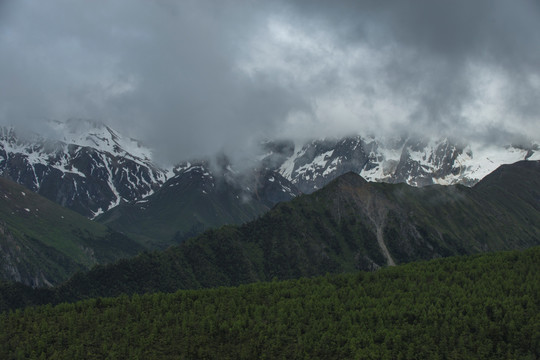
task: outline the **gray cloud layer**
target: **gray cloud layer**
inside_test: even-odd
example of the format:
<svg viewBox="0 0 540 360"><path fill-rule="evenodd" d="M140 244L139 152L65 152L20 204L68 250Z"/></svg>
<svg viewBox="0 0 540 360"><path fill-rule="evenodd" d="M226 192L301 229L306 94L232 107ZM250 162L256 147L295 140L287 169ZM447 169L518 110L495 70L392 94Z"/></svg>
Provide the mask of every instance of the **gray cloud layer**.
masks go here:
<svg viewBox="0 0 540 360"><path fill-rule="evenodd" d="M523 136L539 138L540 82L540 4L533 0L481 0L323 1L187 0L183 1L109 0L84 1L62 0L2 0L0 6L0 123L40 129L45 119L90 118L100 120L155 147L161 160L169 161L210 154L223 149L238 155L262 137L284 136L301 139L364 132L387 135L409 132L466 137L483 141L512 141Z"/></svg>

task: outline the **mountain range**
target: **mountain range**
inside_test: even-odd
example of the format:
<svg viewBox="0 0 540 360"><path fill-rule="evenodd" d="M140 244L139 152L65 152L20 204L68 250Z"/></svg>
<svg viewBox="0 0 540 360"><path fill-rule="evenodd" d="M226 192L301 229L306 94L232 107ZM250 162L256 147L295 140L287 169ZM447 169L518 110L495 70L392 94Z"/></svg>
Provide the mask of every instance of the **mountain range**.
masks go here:
<svg viewBox="0 0 540 360"><path fill-rule="evenodd" d="M528 144L484 147L473 144L460 144L447 139L424 139L403 137L390 139L356 135L339 139L321 139L303 143L281 140L262 142L260 154L253 153L254 166L241 172L223 155L201 161L185 161L171 167L164 168L154 163L151 149L103 124L88 119L49 123L56 140L36 135L19 136L15 128L2 128L0 132L0 175L16 182L61 205L127 234L144 246L150 248L163 248L180 242L209 228L229 224L239 224L256 218L281 201L288 201L302 193L309 194L323 187L337 177L348 172L358 173L368 181L409 184L418 187L434 184L450 185L457 184L473 185L501 165L522 160L540 160L539 144L533 141Z"/></svg>
<svg viewBox="0 0 540 360"><path fill-rule="evenodd" d="M13 127L0 130L0 203L2 214L0 225L2 256L1 278L33 286L56 285L76 272L137 254L146 249L165 249L172 245L181 245L168 252L178 254L187 280L172 287L196 287L217 284L312 275L325 271L373 270L383 266L421 259L491 250L518 248L537 242L538 174L533 166L540 157L538 144L486 148L458 145L448 140L379 139L357 136L340 139L315 140L302 145L287 141L268 141L261 144L262 151L253 167L240 173L225 155L203 161L182 162L171 168L163 168L153 163L151 150L99 122L72 120L64 123L51 122L57 141L36 135L19 136ZM230 251L244 267L243 275L226 275L224 281L207 280L199 267L209 266L212 272L226 273L214 251L227 245L234 238ZM248 224L227 230L206 233L195 240L188 240L208 230L225 224ZM185 252L191 253L208 242L212 243L197 260L185 258ZM522 159L530 161L510 166L493 170L501 164Z"/></svg>
<svg viewBox="0 0 540 360"><path fill-rule="evenodd" d="M277 172L270 170L256 170L239 176L229 167L223 168L217 176L206 163L189 163L176 167L174 176L153 194L139 201L121 204L100 216L96 220L128 235L150 248L163 248L179 243L208 229L226 224L240 224L251 220L267 211L278 202L290 200L301 193Z"/></svg>
<svg viewBox="0 0 540 360"><path fill-rule="evenodd" d="M375 182L404 183L418 187L435 184L446 185L462 184L472 186L501 165L513 163L522 160L540 160L540 145L535 141L520 145L491 146L476 144L464 144L447 138L429 139L418 137L376 138L372 136L363 137L358 135L339 139L320 139L297 145L292 142L268 142L263 145L266 151L261 161L265 167L276 169L304 193L310 193L321 188L338 176L350 171L360 174L364 179Z"/></svg>
<svg viewBox="0 0 540 360"><path fill-rule="evenodd" d="M540 243L540 161L524 161L500 167L473 187L433 185L419 188L403 184L372 183L351 172L342 175L320 190L277 205L258 219L239 226L228 226L207 231L162 251L142 254L130 259L124 259L108 265L99 265L84 273L80 272L68 281L40 296L50 302L59 302L104 296L116 296L123 293L172 292L178 290L232 285L277 279L287 279L361 270L372 270L419 260L512 249L524 249Z"/></svg>

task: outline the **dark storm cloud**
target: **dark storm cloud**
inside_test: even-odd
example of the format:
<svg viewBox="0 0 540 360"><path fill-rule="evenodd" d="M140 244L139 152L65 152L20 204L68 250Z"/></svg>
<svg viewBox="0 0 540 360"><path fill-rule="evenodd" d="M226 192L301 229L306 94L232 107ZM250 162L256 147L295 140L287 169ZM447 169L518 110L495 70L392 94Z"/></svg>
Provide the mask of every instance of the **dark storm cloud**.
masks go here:
<svg viewBox="0 0 540 360"><path fill-rule="evenodd" d="M538 131L539 102L535 100L540 94L538 79L540 60L540 43L537 36L540 30L540 3L535 1L447 1L415 0L411 1L341 1L337 4L324 1L294 2L295 9L315 17L330 28L335 28L342 47L354 44L368 44L376 48L388 47L392 49L387 55L392 58L380 71L380 75L392 90L384 95L408 98L418 104L410 113L410 122L401 124L405 127L417 124L423 129L429 128L438 132L456 131L460 129L475 130L476 119L463 119L463 110L483 95L475 72L479 69L492 71L491 76L503 79L505 84L497 101L504 102L500 116L518 117L523 126ZM496 122L504 119L492 119Z"/></svg>
<svg viewBox="0 0 540 360"><path fill-rule="evenodd" d="M302 101L286 89L280 88L269 79L254 81L238 71L236 63L237 56L244 51L243 44L258 20L262 8L252 10L250 1L231 2L167 1L56 1L48 2L22 1L10 9L9 21L2 26L0 62L2 78L0 108L3 122L31 127L40 126L42 119L91 118L101 120L146 141L157 150L158 156L170 160L212 152L228 147L254 134L272 131L273 123L285 116L289 109L301 105Z"/></svg>
<svg viewBox="0 0 540 360"><path fill-rule="evenodd" d="M350 132L417 132L503 142L524 135L539 138L540 43L536 38L540 31L540 10L538 2L522 0L435 1L431 0L373 1L283 1L267 2L251 0L161 1L123 0L70 1L64 0L40 1L0 1L0 121L38 129L44 119L91 118L103 121L132 136L142 139L155 149L162 160L171 161L226 150L236 158L263 137L285 136L295 138L346 134Z"/></svg>

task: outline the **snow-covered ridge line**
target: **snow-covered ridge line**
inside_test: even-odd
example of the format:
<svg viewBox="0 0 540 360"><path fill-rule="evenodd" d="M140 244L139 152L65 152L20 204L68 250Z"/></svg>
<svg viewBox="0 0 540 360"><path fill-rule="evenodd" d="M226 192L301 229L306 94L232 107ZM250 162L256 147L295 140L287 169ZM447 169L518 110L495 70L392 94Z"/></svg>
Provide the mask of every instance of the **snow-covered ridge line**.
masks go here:
<svg viewBox="0 0 540 360"><path fill-rule="evenodd" d="M277 166L279 172L304 192L308 193L320 188L336 177L348 171L355 171L369 181L382 182L404 182L414 186L423 186L433 184L453 185L458 184L473 185L500 166L522 160L540 160L540 142L532 142L526 146L482 146L477 144L461 145L446 139L380 138L358 136L340 139L327 139L315 140L302 145L295 144L294 151ZM266 158L276 155L272 153Z"/></svg>
<svg viewBox="0 0 540 360"><path fill-rule="evenodd" d="M252 171L269 170L268 178L258 178L259 184L253 181L253 174L248 176L234 169L234 164L220 164L223 168L215 172L215 164L209 161L185 162L168 169L161 169L152 162L152 151L135 140L124 136L106 125L85 120L51 123L58 140L46 140L36 134L19 138L13 128L0 127L0 175L11 179L63 205L92 218L123 202L138 202L153 194L168 181L181 174L199 174L208 180L223 177L233 182L243 183L251 177L247 192L272 191L273 199L281 199L282 192L293 196L299 192L309 193L324 186L333 179L349 171L357 172L368 181L391 182L405 182L414 186L437 184L449 185L458 183L473 185L501 165L527 159L540 161L540 146L537 141L525 146L482 146L475 144L457 144L448 139L381 138L356 136L339 139L320 139L301 144L284 141L266 142L261 155L253 154L259 165ZM173 180L168 186L175 186Z"/></svg>
<svg viewBox="0 0 540 360"><path fill-rule="evenodd" d="M128 137L123 136L115 130L106 125L88 120L72 120L67 122L51 122L51 126L59 136L62 142L83 147L91 147L113 154L139 160L143 162L151 162L152 156L152 150L141 145L139 141Z"/></svg>
<svg viewBox="0 0 540 360"><path fill-rule="evenodd" d="M63 123L55 122L50 124L61 140L49 140L36 135L19 138L13 128L0 128L0 175L11 179L63 205L92 218L117 205L122 201L134 201L142 199L150 195L172 175L171 171L161 169L152 163L150 149L144 147L135 140L121 136L118 132L104 125L89 121L70 122Z"/></svg>

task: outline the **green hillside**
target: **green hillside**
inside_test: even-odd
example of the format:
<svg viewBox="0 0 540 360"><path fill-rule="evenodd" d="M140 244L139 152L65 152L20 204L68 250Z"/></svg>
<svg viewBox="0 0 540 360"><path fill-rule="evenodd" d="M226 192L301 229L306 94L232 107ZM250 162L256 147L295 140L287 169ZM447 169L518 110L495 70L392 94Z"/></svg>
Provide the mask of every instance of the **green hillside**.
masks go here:
<svg viewBox="0 0 540 360"><path fill-rule="evenodd" d="M0 358L117 359L164 359L177 358L262 359L266 358L313 359L535 359L540 357L540 247L520 252L507 252L441 259L386 268L372 273L362 272L279 282L259 283L232 288L180 291L173 294L153 294L94 299L76 303L36 307L0 315Z"/></svg>
<svg viewBox="0 0 540 360"><path fill-rule="evenodd" d="M0 260L0 279L20 281L29 285L38 286L54 284L65 280L78 270L88 269L96 264L110 262L126 256L132 256L142 251L142 247L121 234L112 231L105 226L91 221L80 215L46 199L7 179L0 177Z"/></svg>

